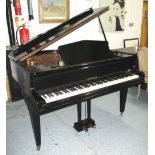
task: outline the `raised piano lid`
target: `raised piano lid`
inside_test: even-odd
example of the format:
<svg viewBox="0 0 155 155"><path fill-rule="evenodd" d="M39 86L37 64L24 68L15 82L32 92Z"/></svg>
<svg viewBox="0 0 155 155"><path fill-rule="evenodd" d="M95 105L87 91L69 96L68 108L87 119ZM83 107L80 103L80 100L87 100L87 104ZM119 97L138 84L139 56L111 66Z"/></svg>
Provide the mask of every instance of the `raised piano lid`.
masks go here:
<svg viewBox="0 0 155 155"><path fill-rule="evenodd" d="M30 41L23 45L21 45L14 50L12 52L9 56L12 60L13 59L18 62L19 61L21 62L31 56L40 51L44 49L50 45L57 41L63 37L67 35L73 31L79 28L90 21L104 13L109 10L109 7L103 7L101 8L93 9L91 8L80 14L70 19L54 28L49 30L46 32L38 35L34 38L30 40Z"/></svg>

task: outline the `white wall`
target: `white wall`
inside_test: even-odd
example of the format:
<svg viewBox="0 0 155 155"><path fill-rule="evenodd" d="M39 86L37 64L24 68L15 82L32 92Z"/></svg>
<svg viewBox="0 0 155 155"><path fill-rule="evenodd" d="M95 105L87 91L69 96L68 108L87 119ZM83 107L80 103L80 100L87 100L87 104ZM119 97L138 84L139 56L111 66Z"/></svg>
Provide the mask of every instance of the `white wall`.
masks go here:
<svg viewBox="0 0 155 155"><path fill-rule="evenodd" d="M126 0L126 8L125 8L127 12L125 20L125 31L121 32L116 32L106 33L107 39L109 41L109 45L111 49L124 47L123 46L123 39L126 38L139 38L140 36L141 27L142 9L143 0ZM99 28L98 20L96 19L89 23L62 39L57 42L50 47L49 48L53 49L57 48L57 46L68 43L76 41L85 39L98 40L103 40L103 36ZM40 33L44 32L58 25L59 24L39 24L38 11L38 0L33 0L32 2L34 15L34 19L30 23L30 32L31 38L35 36ZM99 0L70 0L70 17L72 17L77 14L91 7L95 8L100 6L99 5ZM25 1L26 0L21 0L22 9L24 13L23 14L25 17L27 14L27 7ZM130 22L134 23L134 27L129 27L129 23L132 23Z"/></svg>

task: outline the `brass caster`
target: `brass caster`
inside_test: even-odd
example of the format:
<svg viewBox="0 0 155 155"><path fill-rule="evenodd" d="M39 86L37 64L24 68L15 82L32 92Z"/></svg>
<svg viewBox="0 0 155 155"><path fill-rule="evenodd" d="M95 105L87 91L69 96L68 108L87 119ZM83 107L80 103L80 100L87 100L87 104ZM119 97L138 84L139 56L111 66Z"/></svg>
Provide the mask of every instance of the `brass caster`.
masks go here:
<svg viewBox="0 0 155 155"><path fill-rule="evenodd" d="M41 145L38 145L37 147L37 151L40 151L41 147Z"/></svg>
<svg viewBox="0 0 155 155"><path fill-rule="evenodd" d="M123 113L121 111L120 116L124 117L123 116Z"/></svg>
<svg viewBox="0 0 155 155"><path fill-rule="evenodd" d="M96 127L96 125L93 125L95 126L91 127L95 129Z"/></svg>

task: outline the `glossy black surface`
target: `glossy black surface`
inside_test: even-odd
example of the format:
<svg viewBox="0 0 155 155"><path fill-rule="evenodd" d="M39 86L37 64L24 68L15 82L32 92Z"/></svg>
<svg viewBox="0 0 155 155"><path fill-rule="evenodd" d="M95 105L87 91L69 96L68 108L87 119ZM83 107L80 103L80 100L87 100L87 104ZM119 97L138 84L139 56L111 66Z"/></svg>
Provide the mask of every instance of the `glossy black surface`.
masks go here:
<svg viewBox="0 0 155 155"><path fill-rule="evenodd" d="M64 66L68 66L81 64L85 63L84 64L102 60L102 61L114 58L117 56L114 56L112 52L110 52L108 44L108 42L104 41L95 41L83 40L85 41L81 41L65 45L61 46L59 46L59 52L61 56L62 61ZM68 50L68 49L72 49L73 50Z"/></svg>
<svg viewBox="0 0 155 155"><path fill-rule="evenodd" d="M77 104L78 118L78 122L74 124L76 129L86 127L93 126L95 125L95 121L91 117L91 99L110 93L117 91L120 91L120 112L123 113L124 112L128 87L139 84L139 83L143 82L144 78L143 74L137 70L137 55L128 54L110 50L107 41L92 41L85 40L65 45L61 45L57 50L60 54L61 60L59 67L53 68L47 71L42 71L30 70L25 67L24 66L21 61L16 61L16 58L12 58L15 56L10 56L12 73L13 77L20 86L23 95L30 114L31 121L37 146L41 146L40 116L47 113L76 104ZM77 84L81 81L87 81L93 78L107 77L110 73L112 75L119 72L121 73L127 72L129 71L140 76L137 79L124 82L107 87L103 88L79 95L46 104L45 102L38 93L45 90L51 88L58 89L63 86L69 86L73 84ZM81 103L86 100L88 104L87 111L87 117L84 122L81 118ZM24 49L21 48L19 53L24 53L25 50L30 48L30 44L26 44ZM79 15L77 20L82 19L81 15ZM100 13L106 11L102 8ZM90 14L86 17L91 16L91 10L90 9ZM49 30L47 37L47 39L50 32ZM45 51L39 51L43 53ZM84 16L84 21L86 20ZM42 41L42 37L40 41ZM39 39L40 37L36 38Z"/></svg>
<svg viewBox="0 0 155 155"><path fill-rule="evenodd" d="M38 147L41 143L40 120L40 115L41 115L70 106L76 104L110 93L117 91L120 91L120 112L123 113L125 109L125 105L127 92L127 88L140 83L143 82L144 76L138 71L136 71L137 57L134 55L130 55L117 52L111 53L113 51L107 50L106 46L102 48L98 47L99 50L104 52L103 48L108 53L102 53L103 59L93 61L79 64L79 60L76 61L76 65L69 62L64 66L56 69L56 70L37 72L31 70L31 72L18 63L11 59L12 69L12 73L14 78L18 82L20 86L27 105L29 110L35 138ZM94 77L99 77L102 75L106 75L120 71L126 71L130 70L139 75L139 79L134 80L105 88L73 97L63 100L58 101L53 103L45 104L45 101L35 92L54 87L58 87L62 85L68 85L74 82L77 82L81 80L85 80ZM80 131L82 126L87 127L89 123L86 121L81 120L75 123L75 128ZM67 55L75 50L70 47L69 46ZM83 46L83 50L88 54L90 49L86 47L85 50ZM91 119L91 112L89 112L89 116ZM96 53L101 54L97 50ZM94 126L95 123L91 125ZM64 54L66 57L66 53ZM82 123L86 122L86 124ZM65 48L66 51L68 50ZM101 57L96 57L99 58Z"/></svg>
<svg viewBox="0 0 155 155"><path fill-rule="evenodd" d="M89 9L79 15L72 18L62 24L61 24L58 26L52 29L47 31L47 32L40 34L36 37L30 40L27 44L21 45L17 48L19 49L14 52L14 56L17 56L19 53L25 51L23 50L28 50L32 47L33 47L39 43L43 41L45 41L50 37L53 35L60 33L60 32L65 30L65 28L70 26L70 25L74 24L80 20L84 18L93 13L93 12L92 8Z"/></svg>
<svg viewBox="0 0 155 155"><path fill-rule="evenodd" d="M21 45L10 54L9 56L16 61L21 61L21 62L32 55L44 49L48 46L52 44L58 40L72 32L90 21L104 13L109 10L109 7L103 7L105 8L89 9L82 13L72 18L67 21L48 31L44 33L40 34L32 39L30 41L23 45Z"/></svg>

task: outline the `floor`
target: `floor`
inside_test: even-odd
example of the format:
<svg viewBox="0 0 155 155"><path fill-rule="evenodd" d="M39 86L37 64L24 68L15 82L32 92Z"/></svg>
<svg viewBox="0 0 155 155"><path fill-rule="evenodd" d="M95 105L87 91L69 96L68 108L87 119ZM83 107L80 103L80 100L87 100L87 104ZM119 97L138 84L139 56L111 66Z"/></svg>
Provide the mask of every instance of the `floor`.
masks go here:
<svg viewBox="0 0 155 155"><path fill-rule="evenodd" d="M142 91L138 100L136 99L137 87L133 87L129 89L126 106L126 109L123 115L124 116L120 116L119 109L119 92L114 93L97 98L92 101L92 117L96 123L96 128L92 128L88 130L88 132L83 131L78 133L73 128L73 123L77 121L76 110L76 106L74 106L59 110L55 112L44 115L41 118L42 145L40 151L36 151L36 148L29 116L27 108L22 100L13 103L7 103L7 155L74 155L148 155L148 112L147 95L146 91Z"/></svg>

